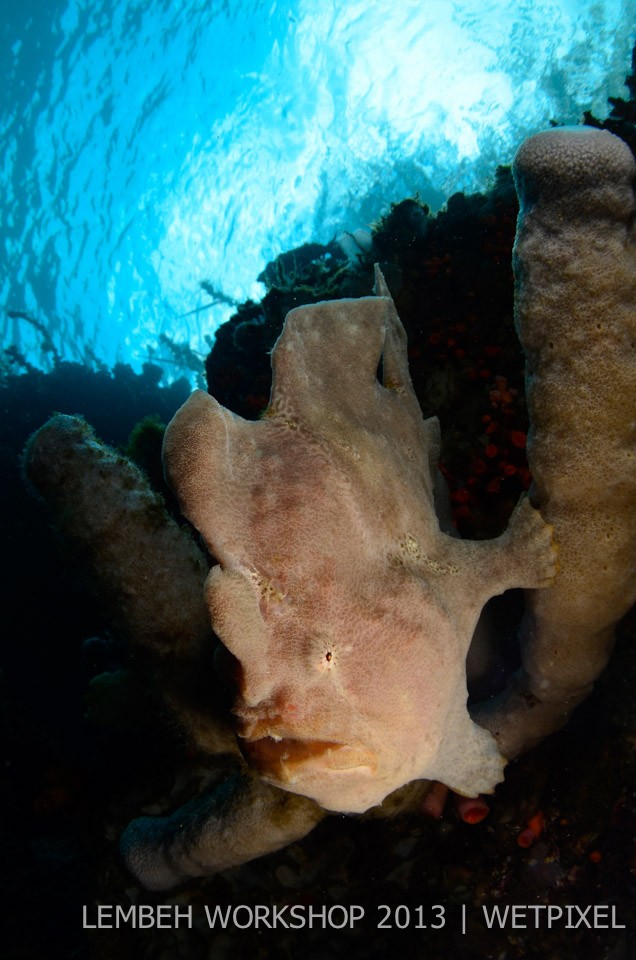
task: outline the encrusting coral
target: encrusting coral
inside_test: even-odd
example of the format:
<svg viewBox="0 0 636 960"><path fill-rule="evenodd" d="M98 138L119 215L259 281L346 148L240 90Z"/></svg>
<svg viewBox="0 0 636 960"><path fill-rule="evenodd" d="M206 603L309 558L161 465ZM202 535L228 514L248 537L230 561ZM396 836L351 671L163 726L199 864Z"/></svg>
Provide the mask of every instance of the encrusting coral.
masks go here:
<svg viewBox="0 0 636 960"><path fill-rule="evenodd" d="M446 493L437 469L437 422L423 419L410 384L404 331L380 274L375 296L292 309L273 356L274 384L267 415L257 423L244 421L198 390L175 416L165 439L165 463L169 481L218 564L208 575L205 594L214 628L225 646L217 664L238 688L234 711L249 770L239 755L226 723L204 699L219 693L211 670L212 642L202 595L207 566L189 537L170 520L130 465L97 442L83 421L57 417L34 436L24 457L30 483L55 507L61 527L83 548L94 589L112 609L113 623L138 650L147 650L158 682L195 743L220 756L230 773L170 817L136 819L121 843L127 864L145 885L156 890L259 856L307 833L327 810L362 811L383 801L386 810L411 780L436 779L467 795L493 790L505 761L562 724L587 691L609 655L615 622L633 601L634 529L633 430L634 261L630 248L633 165L628 149L608 133L555 130L528 141L520 150L515 170L523 204L516 249L517 322L528 361L532 502L522 499L505 534L493 541L463 541L451 535ZM466 655L482 606L489 597L516 584L526 587L526 616L522 630L524 667L495 707L466 711ZM160 607L176 606L164 624L152 601L165 588ZM561 562L554 584L555 560L550 535L553 526Z"/></svg>

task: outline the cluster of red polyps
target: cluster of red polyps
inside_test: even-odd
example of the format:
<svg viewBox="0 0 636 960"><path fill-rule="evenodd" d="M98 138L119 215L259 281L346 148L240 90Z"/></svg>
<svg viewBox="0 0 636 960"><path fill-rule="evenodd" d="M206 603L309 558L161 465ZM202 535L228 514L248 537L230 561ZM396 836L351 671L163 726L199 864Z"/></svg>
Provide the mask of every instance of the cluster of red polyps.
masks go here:
<svg viewBox="0 0 636 960"><path fill-rule="evenodd" d="M444 330L435 329L428 335L427 364L450 371L447 380L447 413L439 409L444 437L442 470L450 488L454 521L463 534L471 536L492 536L501 531L518 496L529 487L531 479L526 458L526 418L522 388L512 386L506 373L498 372L511 367L510 351L499 345L479 345L474 334L478 319L467 315L465 320L451 324Z"/></svg>
<svg viewBox="0 0 636 960"><path fill-rule="evenodd" d="M468 534L493 535L499 532L520 493L529 487L531 479L526 457L526 430L517 390L509 386L505 375L495 374L495 387L488 390L490 409L482 413L477 428L477 438L467 455L460 474L460 464L457 457L451 457L452 470L442 468L450 487L454 521L460 530Z"/></svg>
<svg viewBox="0 0 636 960"><path fill-rule="evenodd" d="M517 428L519 418L516 403L518 391L508 385L507 376L495 375L495 388L489 391L489 397L494 413L486 413L481 417L487 442L484 449L484 456L497 468L497 474L489 480L485 492L499 494L502 478L514 476L518 477L522 489L527 489L530 483L530 475L525 454L526 442L526 431Z"/></svg>
<svg viewBox="0 0 636 960"><path fill-rule="evenodd" d="M433 317L408 350L416 385L426 413L436 412L441 419L443 440L441 468L450 488L454 521L464 536L496 536L505 527L509 514L522 491L527 490L531 480L526 458L526 414L521 378L522 360L511 323L504 325L482 320L476 313L462 312L460 318L450 322L439 316ZM432 375L435 393L430 395L428 381ZM489 340L484 345L485 333Z"/></svg>

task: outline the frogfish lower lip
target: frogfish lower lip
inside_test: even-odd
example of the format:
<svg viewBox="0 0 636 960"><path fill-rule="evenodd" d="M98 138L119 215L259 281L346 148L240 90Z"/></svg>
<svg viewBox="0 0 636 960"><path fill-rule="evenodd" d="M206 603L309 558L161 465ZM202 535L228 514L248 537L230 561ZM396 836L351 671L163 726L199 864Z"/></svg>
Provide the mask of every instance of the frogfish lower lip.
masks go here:
<svg viewBox="0 0 636 960"><path fill-rule="evenodd" d="M347 770L361 765L360 751L351 748L343 744L327 740L297 739L287 737L275 739L269 735L253 740L240 739L241 749L247 761L261 773L282 782L290 782L300 774L303 766L314 768L316 764L311 761L318 761L321 768L331 770Z"/></svg>

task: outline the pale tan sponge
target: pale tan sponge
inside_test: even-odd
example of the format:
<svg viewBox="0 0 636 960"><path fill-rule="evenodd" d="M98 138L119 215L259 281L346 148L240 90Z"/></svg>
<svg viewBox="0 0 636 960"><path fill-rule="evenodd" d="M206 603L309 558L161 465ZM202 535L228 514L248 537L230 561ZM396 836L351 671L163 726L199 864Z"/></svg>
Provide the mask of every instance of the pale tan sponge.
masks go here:
<svg viewBox="0 0 636 960"><path fill-rule="evenodd" d="M523 668L498 703L478 712L476 718L493 732L505 757L513 757L563 725L573 708L587 696L610 656L616 624L636 599L636 258L633 229L635 164L627 144L608 132L585 127L551 129L526 140L517 153L513 170L521 207L514 250L516 328L526 355L526 389L530 418L528 456L533 478L531 498L553 530L559 553L559 572L551 588L526 591L526 613L521 630Z"/></svg>

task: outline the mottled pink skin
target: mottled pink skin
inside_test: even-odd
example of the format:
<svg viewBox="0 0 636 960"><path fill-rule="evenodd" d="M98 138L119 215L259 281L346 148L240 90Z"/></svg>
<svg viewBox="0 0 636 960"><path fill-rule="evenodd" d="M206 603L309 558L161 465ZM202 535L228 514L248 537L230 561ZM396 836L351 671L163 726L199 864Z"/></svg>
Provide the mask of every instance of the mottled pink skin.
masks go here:
<svg viewBox="0 0 636 960"><path fill-rule="evenodd" d="M361 812L382 801L387 794L414 778L438 779L463 795L491 791L502 775L503 761L490 734L472 722L466 709L465 657L477 619L487 598L512 586L545 586L555 571L549 529L525 500L516 511L508 531L495 542L464 542L441 532L436 513L438 421L423 421L408 374L405 334L383 280L378 273L379 296L318 304L291 311L273 354L274 381L269 409L261 422L244 422L201 391L195 392L169 425L164 446L165 470L185 513L204 537L219 565L210 574L206 592L214 629L240 665L240 687L234 710L246 754L269 782L312 798L331 811ZM382 358L383 384L375 376Z"/></svg>

